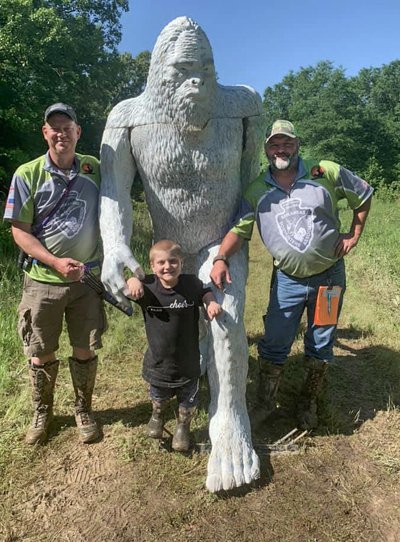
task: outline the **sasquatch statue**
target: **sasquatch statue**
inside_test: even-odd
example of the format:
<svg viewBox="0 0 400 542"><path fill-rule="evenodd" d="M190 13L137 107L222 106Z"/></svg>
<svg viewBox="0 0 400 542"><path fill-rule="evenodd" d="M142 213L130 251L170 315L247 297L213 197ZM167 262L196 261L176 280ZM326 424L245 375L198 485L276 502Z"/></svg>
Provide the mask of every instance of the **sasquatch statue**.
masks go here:
<svg viewBox="0 0 400 542"><path fill-rule="evenodd" d="M101 280L115 296L124 301L125 281L123 275L124 267L130 268L140 279L143 271L129 249L133 223L130 191L136 172L141 176L154 231L154 241L169 239L179 242L185 254L185 272L196 273L203 282L208 283L213 259L237 209L242 189L258 174L260 145L262 140L263 120L261 99L255 91L246 86L222 86L217 83L211 47L203 30L188 17L179 17L166 26L158 37L152 56L146 89L140 96L120 102L110 113L104 133L101 148L102 186L100 222L105 255ZM230 267L233 282L222 292L214 292L225 312L218 318L206 323L201 334L201 350L208 376L211 401L209 408L209 433L212 447L209 459L206 486L212 492L231 489L251 482L259 477L259 459L253 448L245 398L248 354L243 318L247 272L247 254L245 249L231 258Z"/></svg>

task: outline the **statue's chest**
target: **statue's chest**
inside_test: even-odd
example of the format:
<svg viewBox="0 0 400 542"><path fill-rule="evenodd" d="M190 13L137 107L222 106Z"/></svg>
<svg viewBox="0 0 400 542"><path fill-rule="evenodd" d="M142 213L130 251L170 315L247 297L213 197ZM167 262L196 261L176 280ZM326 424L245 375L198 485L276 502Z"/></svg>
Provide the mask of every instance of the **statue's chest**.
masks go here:
<svg viewBox="0 0 400 542"><path fill-rule="evenodd" d="M136 127L132 130L131 139L133 154L141 174L151 183L155 182L163 184L163 179L170 184L175 180L181 183L183 178L203 180L221 178L233 171L237 171L240 164L243 132L241 119L217 119L209 122L204 129L196 131L181 131L171 124L155 124Z"/></svg>

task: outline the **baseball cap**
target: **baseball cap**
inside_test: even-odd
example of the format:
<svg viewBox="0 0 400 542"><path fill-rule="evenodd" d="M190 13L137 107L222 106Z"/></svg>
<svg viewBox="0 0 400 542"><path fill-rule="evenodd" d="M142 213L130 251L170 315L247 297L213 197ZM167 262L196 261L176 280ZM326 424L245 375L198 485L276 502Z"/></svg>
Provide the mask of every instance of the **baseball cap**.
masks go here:
<svg viewBox="0 0 400 542"><path fill-rule="evenodd" d="M57 103L50 105L46 110L44 116L44 121L47 122L47 121L50 116L51 115L55 113L61 113L66 115L72 119L76 124L77 122L77 117L75 112L73 108L70 106L63 103Z"/></svg>
<svg viewBox="0 0 400 542"><path fill-rule="evenodd" d="M268 142L270 138L276 135L283 135L287 136L291 138L297 138L297 133L296 135L295 129L293 125L290 121L284 120L277 120L273 123L270 134L267 134L266 142Z"/></svg>

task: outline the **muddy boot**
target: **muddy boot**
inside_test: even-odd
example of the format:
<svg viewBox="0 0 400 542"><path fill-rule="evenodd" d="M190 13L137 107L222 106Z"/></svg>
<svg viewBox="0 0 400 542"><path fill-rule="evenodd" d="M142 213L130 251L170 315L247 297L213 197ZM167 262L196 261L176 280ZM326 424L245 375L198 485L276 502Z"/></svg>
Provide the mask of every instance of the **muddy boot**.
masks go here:
<svg viewBox="0 0 400 542"><path fill-rule="evenodd" d="M189 408L179 407L179 411L177 425L173 436L172 443L172 449L179 452L185 452L189 450L190 444L190 425L195 413L196 408Z"/></svg>
<svg viewBox="0 0 400 542"><path fill-rule="evenodd" d="M283 368L283 365L274 364L262 358L259 358L259 373L257 390L256 401L250 412L250 417L253 427L256 428L266 420L276 407L276 397L278 390Z"/></svg>
<svg viewBox="0 0 400 542"><path fill-rule="evenodd" d="M147 425L147 437L155 439L162 439L163 435L164 421L164 415L165 409L167 405L167 401L152 401L152 414L150 419Z"/></svg>
<svg viewBox="0 0 400 542"><path fill-rule="evenodd" d="M315 428L318 424L317 405L317 401L321 393L323 383L326 371L328 366L328 362L311 357L305 357L304 363L306 370L304 382L300 395L298 406L298 413L297 415L300 428L306 430Z"/></svg>
<svg viewBox="0 0 400 542"><path fill-rule="evenodd" d="M91 410L92 396L96 376L98 359L96 355L95 357L88 360L82 361L72 357L69 358L69 366L75 393L75 419L80 435L80 440L84 443L88 443L97 439L99 435L99 430Z"/></svg>
<svg viewBox="0 0 400 542"><path fill-rule="evenodd" d="M53 406L54 388L58 372L59 364L59 360L48 362L41 366L32 365L30 362L28 365L32 388L32 395L34 407L34 414L31 426L27 432L25 440L27 444L35 444L44 442L47 439L48 429L53 417Z"/></svg>

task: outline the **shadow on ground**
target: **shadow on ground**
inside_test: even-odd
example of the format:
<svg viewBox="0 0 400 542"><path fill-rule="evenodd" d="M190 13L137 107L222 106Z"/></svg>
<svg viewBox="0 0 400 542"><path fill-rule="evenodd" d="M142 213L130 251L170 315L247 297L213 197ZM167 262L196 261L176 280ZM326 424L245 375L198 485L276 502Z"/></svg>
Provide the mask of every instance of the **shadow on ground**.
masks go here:
<svg viewBox="0 0 400 542"><path fill-rule="evenodd" d="M398 353L382 345L368 345L366 333L351 327L338 330L335 352L335 360L329 368L322 398L319 405L320 425L311 435L320 435L335 434L350 435L369 419L373 419L378 411L383 410L400 405L400 369L398 361ZM277 398L278 407L262 427L252 431L255 441L272 443L296 427L296 415L297 401L303 380L304 372L302 355L295 354L289 357L285 367ZM249 374L247 394L248 405L254 401L258 375L258 361L252 356L249 360ZM260 337L253 337L250 344L257 343Z"/></svg>

